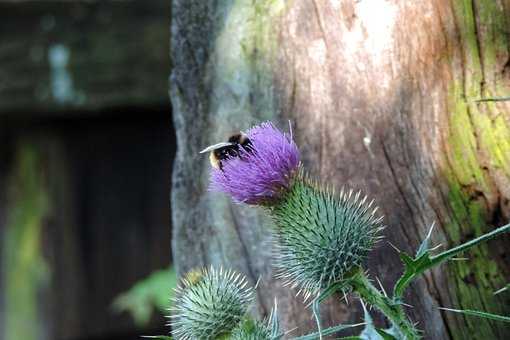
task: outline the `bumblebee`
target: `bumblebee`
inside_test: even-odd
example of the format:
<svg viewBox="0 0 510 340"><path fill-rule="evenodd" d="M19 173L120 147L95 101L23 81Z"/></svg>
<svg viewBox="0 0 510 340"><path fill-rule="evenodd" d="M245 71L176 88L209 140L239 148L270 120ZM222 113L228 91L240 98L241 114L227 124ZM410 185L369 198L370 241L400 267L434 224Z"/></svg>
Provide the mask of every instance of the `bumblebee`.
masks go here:
<svg viewBox="0 0 510 340"><path fill-rule="evenodd" d="M210 163L214 168L222 170L223 168L222 161L230 158L241 157L241 148L247 151L251 151L252 149L251 142L247 135L241 132L228 137L227 142L218 143L210 146L199 152L202 153L210 152Z"/></svg>

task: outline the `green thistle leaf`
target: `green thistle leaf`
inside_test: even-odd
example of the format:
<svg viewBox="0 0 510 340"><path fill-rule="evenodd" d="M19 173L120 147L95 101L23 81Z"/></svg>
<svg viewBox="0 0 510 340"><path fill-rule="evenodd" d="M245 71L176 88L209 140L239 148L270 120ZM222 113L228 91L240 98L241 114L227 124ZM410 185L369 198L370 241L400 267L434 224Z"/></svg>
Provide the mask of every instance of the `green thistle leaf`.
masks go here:
<svg viewBox="0 0 510 340"><path fill-rule="evenodd" d="M510 322L510 318L509 316L505 316L478 311L472 310L462 310L446 308L440 308L440 309L448 311L462 314L472 316L480 317L497 321L508 322Z"/></svg>
<svg viewBox="0 0 510 340"><path fill-rule="evenodd" d="M138 282L126 292L116 297L112 305L115 311L121 312L126 311L130 313L137 325L147 325L155 308L163 314L167 312L169 305L169 301L172 297L171 291L177 286L177 279L175 271L172 267L164 270L159 270L152 273L146 278Z"/></svg>
<svg viewBox="0 0 510 340"><path fill-rule="evenodd" d="M322 336L325 336L334 334L347 329L358 327L364 325L364 323L360 323L356 324L353 324L339 325L328 328L321 331ZM319 332L315 332L295 338L293 339L295 340L312 340L319 339ZM357 337L352 337L340 338L343 339L361 339L363 338L356 336Z"/></svg>
<svg viewBox="0 0 510 340"><path fill-rule="evenodd" d="M495 102L506 101L510 101L510 97L494 97L490 98L484 98L476 100L476 102Z"/></svg>
<svg viewBox="0 0 510 340"><path fill-rule="evenodd" d="M507 224L477 238L469 241L465 243L436 255L431 256L428 244L431 233L430 232L420 246L415 259L403 252L400 252L400 257L405 266L404 272L397 282L394 289L394 298L398 301L402 296L404 291L413 280L427 270L442 263L443 262L481 243L489 240L503 233L510 232L510 224Z"/></svg>
<svg viewBox="0 0 510 340"><path fill-rule="evenodd" d="M360 339L367 340L396 340L395 336L390 333L394 330L393 329L385 330L375 327L371 316L368 310L361 299L361 303L364 311L364 315L365 327L360 335Z"/></svg>

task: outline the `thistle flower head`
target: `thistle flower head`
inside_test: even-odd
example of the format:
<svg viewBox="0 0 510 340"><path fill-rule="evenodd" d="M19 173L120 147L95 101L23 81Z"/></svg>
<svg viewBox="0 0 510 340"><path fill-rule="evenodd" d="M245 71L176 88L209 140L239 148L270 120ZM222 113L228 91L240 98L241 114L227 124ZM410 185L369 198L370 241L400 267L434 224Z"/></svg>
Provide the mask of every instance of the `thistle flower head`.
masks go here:
<svg viewBox="0 0 510 340"><path fill-rule="evenodd" d="M170 324L173 336L178 339L215 339L230 332L237 327L246 314L248 306L253 298L253 290L248 287L245 277L230 270L225 271L222 269L216 270L212 267L207 270L195 270L186 275L177 290L175 299L173 303L171 320Z"/></svg>
<svg viewBox="0 0 510 340"><path fill-rule="evenodd" d="M228 193L235 201L250 204L267 204L279 199L289 186L293 175L299 167L300 159L299 151L291 136L281 132L272 123L266 122L252 128L246 132L250 142L250 147L246 149L240 148L238 156L225 159L222 163L222 169L212 169L211 180L211 189Z"/></svg>
<svg viewBox="0 0 510 340"><path fill-rule="evenodd" d="M372 206L373 202L367 203L367 197L361 198L360 193L347 192L343 191L338 195L328 190L324 190L300 174L289 190L279 203L270 209L276 225L276 235L277 265L280 277L294 287L299 287L301 292L305 293L305 299L336 282L341 282L349 271L355 267L361 265L374 244L379 239L378 232L383 229L382 218L375 215L377 209Z"/></svg>

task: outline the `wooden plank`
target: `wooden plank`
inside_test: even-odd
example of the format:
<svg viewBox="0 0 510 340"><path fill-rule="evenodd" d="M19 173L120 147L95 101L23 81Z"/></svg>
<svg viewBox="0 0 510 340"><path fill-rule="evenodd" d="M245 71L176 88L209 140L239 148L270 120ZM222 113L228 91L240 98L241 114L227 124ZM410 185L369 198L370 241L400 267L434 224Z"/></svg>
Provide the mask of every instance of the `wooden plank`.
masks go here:
<svg viewBox="0 0 510 340"><path fill-rule="evenodd" d="M168 199L172 156L175 152L172 131L166 126L167 116L164 110L146 111L143 117L125 111L93 118L81 119L52 119L49 123L38 120L34 123L5 121L0 124L0 239L0 339L100 339L123 335L122 339L138 339L141 334L162 334L165 320L159 315L144 329L136 328L129 314L117 314L112 307L113 299L153 271L167 267L170 261L170 215ZM122 121L116 117L122 113Z"/></svg>
<svg viewBox="0 0 510 340"><path fill-rule="evenodd" d="M170 71L169 42L170 2L161 0L151 1L88 1L0 2L0 114L73 114L107 107L164 104L168 101L168 75Z"/></svg>

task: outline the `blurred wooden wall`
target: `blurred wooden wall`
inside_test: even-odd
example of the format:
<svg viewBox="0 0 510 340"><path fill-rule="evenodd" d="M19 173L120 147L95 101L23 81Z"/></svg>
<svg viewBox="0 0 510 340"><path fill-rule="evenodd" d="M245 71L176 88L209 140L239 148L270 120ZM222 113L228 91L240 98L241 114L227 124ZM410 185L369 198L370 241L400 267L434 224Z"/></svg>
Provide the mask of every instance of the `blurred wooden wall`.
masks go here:
<svg viewBox="0 0 510 340"><path fill-rule="evenodd" d="M153 270L166 267L170 261L170 175L175 146L168 96L170 2L166 1L0 1L0 290L0 340L33 339L135 339L144 334L150 334L165 322L156 318L146 330L137 330L128 315L119 315L112 312L111 303L114 298Z"/></svg>

